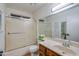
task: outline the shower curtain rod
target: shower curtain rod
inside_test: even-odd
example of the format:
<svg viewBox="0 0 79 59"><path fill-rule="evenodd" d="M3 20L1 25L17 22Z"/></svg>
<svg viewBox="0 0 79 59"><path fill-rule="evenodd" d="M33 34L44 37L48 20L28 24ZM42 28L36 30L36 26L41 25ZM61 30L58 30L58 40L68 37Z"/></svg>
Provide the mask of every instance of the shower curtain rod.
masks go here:
<svg viewBox="0 0 79 59"><path fill-rule="evenodd" d="M18 17L8 16L4 16L6 17L15 19L20 20L30 21L29 20L29 19L22 18Z"/></svg>

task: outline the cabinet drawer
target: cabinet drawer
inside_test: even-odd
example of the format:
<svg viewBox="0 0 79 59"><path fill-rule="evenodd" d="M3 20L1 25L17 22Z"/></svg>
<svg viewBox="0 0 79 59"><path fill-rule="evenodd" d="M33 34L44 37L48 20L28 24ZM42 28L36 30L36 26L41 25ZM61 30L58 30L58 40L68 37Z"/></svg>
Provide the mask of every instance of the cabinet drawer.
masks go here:
<svg viewBox="0 0 79 59"><path fill-rule="evenodd" d="M48 49L47 48L46 55L49 56L57 56L59 55L54 52Z"/></svg>
<svg viewBox="0 0 79 59"><path fill-rule="evenodd" d="M39 51L43 52L44 54L45 52L45 47L40 44L39 45Z"/></svg>

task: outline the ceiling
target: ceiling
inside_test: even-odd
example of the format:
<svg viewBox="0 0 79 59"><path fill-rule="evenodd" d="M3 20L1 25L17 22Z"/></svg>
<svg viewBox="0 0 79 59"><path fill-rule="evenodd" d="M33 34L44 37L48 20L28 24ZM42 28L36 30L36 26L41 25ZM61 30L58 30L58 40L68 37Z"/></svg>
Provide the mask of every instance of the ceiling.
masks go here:
<svg viewBox="0 0 79 59"><path fill-rule="evenodd" d="M7 7L16 9L24 11L33 12L46 5L50 3L7 3L6 5Z"/></svg>

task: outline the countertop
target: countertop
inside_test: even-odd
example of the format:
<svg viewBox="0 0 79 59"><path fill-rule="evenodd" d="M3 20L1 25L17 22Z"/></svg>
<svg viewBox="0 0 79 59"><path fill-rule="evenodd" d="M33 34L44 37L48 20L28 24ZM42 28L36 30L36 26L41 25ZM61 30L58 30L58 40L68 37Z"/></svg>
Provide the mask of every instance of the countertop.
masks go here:
<svg viewBox="0 0 79 59"><path fill-rule="evenodd" d="M57 42L53 40L47 39L45 41L41 42L38 43L50 49L50 50L55 51L57 53L63 56L79 56L79 47L70 46L69 48L68 47L65 47L62 45L62 43ZM58 46L60 46L65 48L64 50L67 49L67 50L70 50L70 51L67 51L68 53L63 53L63 51L62 50L60 50L62 48L58 49L53 46L59 45ZM70 51L72 51L72 53ZM70 52L70 53L69 52Z"/></svg>

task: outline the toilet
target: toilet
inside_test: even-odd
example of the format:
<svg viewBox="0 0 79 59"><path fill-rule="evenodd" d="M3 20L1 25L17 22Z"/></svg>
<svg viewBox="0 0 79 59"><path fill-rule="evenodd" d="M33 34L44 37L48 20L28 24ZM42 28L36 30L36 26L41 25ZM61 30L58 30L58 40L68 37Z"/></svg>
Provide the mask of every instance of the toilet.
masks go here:
<svg viewBox="0 0 79 59"><path fill-rule="evenodd" d="M37 54L36 53L38 49L38 46L37 45L34 45L30 46L31 57L32 56L36 56Z"/></svg>

